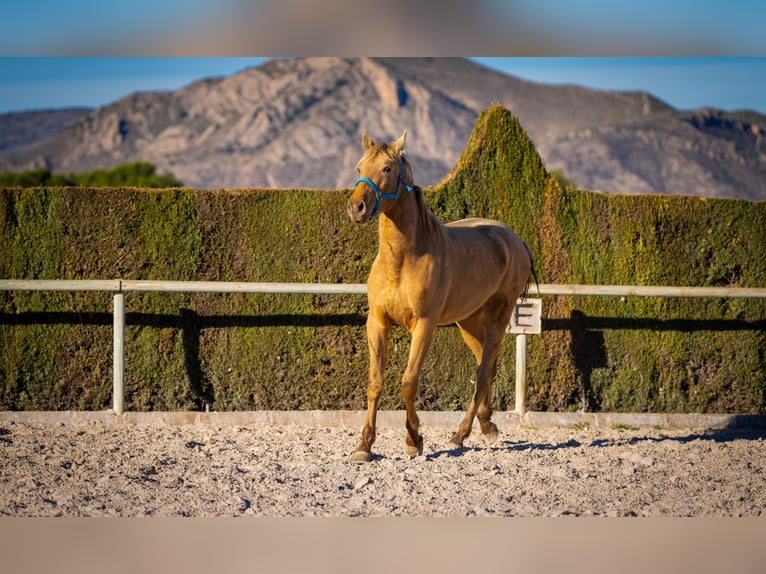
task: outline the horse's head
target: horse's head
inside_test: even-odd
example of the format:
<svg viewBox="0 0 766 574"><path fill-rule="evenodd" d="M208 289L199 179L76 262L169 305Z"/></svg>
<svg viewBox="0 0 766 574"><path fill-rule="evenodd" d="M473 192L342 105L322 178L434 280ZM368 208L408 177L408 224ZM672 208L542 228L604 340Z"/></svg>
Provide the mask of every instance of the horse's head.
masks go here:
<svg viewBox="0 0 766 574"><path fill-rule="evenodd" d="M405 130L400 138L389 144L373 142L368 133L364 131L362 145L365 152L356 167L359 174L354 190L347 204L347 212L352 221L359 223L365 222L388 210L395 204L402 186L408 191L412 191L412 178L408 162L404 156Z"/></svg>

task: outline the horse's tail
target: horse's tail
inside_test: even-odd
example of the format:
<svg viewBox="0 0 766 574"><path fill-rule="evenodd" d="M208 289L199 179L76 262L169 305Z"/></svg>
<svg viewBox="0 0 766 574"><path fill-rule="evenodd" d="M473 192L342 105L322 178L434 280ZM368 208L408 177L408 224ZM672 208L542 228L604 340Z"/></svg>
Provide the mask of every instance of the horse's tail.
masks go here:
<svg viewBox="0 0 766 574"><path fill-rule="evenodd" d="M530 248L526 242L522 241L522 243L526 250L528 254L530 262L530 275L527 279L524 289L521 295L521 299L526 299L528 294L531 279L533 278L538 292L538 296L540 296L539 282L537 276L534 262L534 258Z"/></svg>

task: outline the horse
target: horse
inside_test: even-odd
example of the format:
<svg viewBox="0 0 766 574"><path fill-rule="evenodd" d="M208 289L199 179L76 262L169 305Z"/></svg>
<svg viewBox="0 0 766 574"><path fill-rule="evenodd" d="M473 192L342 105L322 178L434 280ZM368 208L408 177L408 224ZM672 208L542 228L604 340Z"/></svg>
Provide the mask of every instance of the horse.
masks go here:
<svg viewBox="0 0 766 574"><path fill-rule="evenodd" d="M444 224L426 205L422 189L414 184L411 167L404 151L407 130L393 143L375 143L365 130L362 140L363 154L356 166L359 176L347 204L347 212L352 222L361 224L378 218L378 251L371 268L367 283L369 309L366 326L370 360L367 394L367 412L360 442L351 456L351 462L368 462L373 459L372 446L376 437L376 420L387 357L387 339L393 324L404 326L411 335L411 346L402 383L402 392L406 407L406 454L411 457L423 454L423 444L415 402L422 365L437 326L456 323L464 340L476 358L478 369L473 397L449 444L452 449L460 449L472 430L474 417L478 418L481 430L490 445L498 439L498 428L491 420L491 387L496 371L498 353L518 297L526 296L534 266L530 248L507 225L491 219L471 218Z"/></svg>

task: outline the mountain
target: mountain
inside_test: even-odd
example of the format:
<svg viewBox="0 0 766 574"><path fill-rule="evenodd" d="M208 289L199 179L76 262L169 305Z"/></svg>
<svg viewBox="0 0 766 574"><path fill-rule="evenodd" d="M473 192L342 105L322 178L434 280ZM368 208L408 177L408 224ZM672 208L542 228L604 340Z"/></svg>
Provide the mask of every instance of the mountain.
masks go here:
<svg viewBox="0 0 766 574"><path fill-rule="evenodd" d="M711 109L680 112L646 92L611 92L566 85L552 86L522 80L459 58L306 58L270 61L227 77L198 81L176 91L136 93L87 114L52 139L25 149L0 150L0 171L17 171L45 166L65 172L102 168L129 161L146 160L156 164L160 172L171 171L187 185L205 188L274 187L341 188L353 185L363 129L377 139L393 138L408 130L408 150L419 185L436 184L454 165L467 140L479 112L497 101L516 113L550 169L559 169L582 188L626 194L649 193L740 198L754 200L766 199L766 116L751 112L730 113Z"/></svg>
<svg viewBox="0 0 766 574"><path fill-rule="evenodd" d="M92 111L92 108L68 108L57 110L46 110L0 114L0 154L20 151L28 147L39 145L59 134L78 120Z"/></svg>

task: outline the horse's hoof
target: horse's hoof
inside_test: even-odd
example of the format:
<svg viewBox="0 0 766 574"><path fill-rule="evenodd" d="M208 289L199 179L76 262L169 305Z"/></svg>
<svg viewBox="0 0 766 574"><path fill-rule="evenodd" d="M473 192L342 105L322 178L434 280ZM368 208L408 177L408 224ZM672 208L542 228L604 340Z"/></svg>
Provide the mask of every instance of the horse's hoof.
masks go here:
<svg viewBox="0 0 766 574"><path fill-rule="evenodd" d="M410 457L414 457L422 455L423 451L423 447L421 442L420 446L414 446L406 445L405 449L406 455Z"/></svg>
<svg viewBox="0 0 766 574"><path fill-rule="evenodd" d="M407 456L412 457L418 456L422 455L423 451L423 445L424 441L422 436L418 435L417 441L413 441L409 436L406 438L405 445L405 451ZM411 443L416 442L416 445Z"/></svg>
<svg viewBox="0 0 766 574"><path fill-rule="evenodd" d="M449 447L454 450L459 449L463 447L463 439L457 434L455 434L450 440L448 444Z"/></svg>
<svg viewBox="0 0 766 574"><path fill-rule="evenodd" d="M359 463L364 463L372 461L373 456L371 452L363 451L355 451L350 458L350 462Z"/></svg>
<svg viewBox="0 0 766 574"><path fill-rule="evenodd" d="M483 433L486 441L487 445L491 446L495 444L498 440L499 434L497 426L493 423L490 423L489 430L485 433Z"/></svg>

